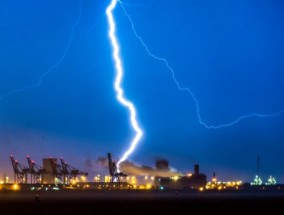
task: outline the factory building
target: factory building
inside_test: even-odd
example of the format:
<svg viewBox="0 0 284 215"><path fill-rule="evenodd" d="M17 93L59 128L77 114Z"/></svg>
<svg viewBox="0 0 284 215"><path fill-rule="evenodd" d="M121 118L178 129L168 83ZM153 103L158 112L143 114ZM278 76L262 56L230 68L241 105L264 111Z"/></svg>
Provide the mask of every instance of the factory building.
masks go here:
<svg viewBox="0 0 284 215"><path fill-rule="evenodd" d="M204 188L205 187L207 183L207 179L206 175L199 172L199 165L197 164L195 165L194 166L194 173L186 176L163 177L157 178L156 181L156 185L159 186L164 189L198 189L202 187Z"/></svg>
<svg viewBox="0 0 284 215"><path fill-rule="evenodd" d="M156 169L162 171L168 171L169 169L169 162L168 161L164 159L159 159L161 160L157 160L156 163Z"/></svg>

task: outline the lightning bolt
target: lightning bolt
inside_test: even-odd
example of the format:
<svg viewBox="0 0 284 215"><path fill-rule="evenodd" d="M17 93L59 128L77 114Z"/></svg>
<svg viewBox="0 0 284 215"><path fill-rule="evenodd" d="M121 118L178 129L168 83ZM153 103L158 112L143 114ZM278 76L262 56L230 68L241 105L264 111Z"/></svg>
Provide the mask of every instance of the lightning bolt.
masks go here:
<svg viewBox="0 0 284 215"><path fill-rule="evenodd" d="M205 122L203 120L200 113L200 109L199 102L197 98L191 89L187 87L183 87L177 79L175 75L175 71L166 59L162 57L160 57L152 53L142 38L137 32L135 28L134 24L130 16L127 12L124 6L125 3L123 3L119 1L124 13L128 19L131 25L132 30L135 36L140 42L141 44L144 48L149 56L158 61L162 62L171 73L172 77L173 80L175 84L180 91L185 91L190 94L195 104L198 121L201 125L208 129L217 129L225 127L229 127L234 125L245 119L250 118L256 117L261 118L274 117L282 115L284 113L284 109L276 113L267 114L253 113L245 115L243 115L238 118L237 119L230 122L218 125L209 125Z"/></svg>
<svg viewBox="0 0 284 215"><path fill-rule="evenodd" d="M47 76L63 62L69 50L73 40L75 29L78 25L80 21L82 13L82 4L80 0L79 3L79 12L78 17L73 25L72 24L70 36L66 46L64 50L63 54L58 60L55 64L51 65L48 70L43 73L42 73L37 82L23 87L12 90L0 96L0 101L1 101L6 97L16 93L21 92L34 88L39 87L46 76Z"/></svg>
<svg viewBox="0 0 284 215"><path fill-rule="evenodd" d="M108 34L110 39L113 51L113 57L115 64L116 75L114 83L114 87L116 92L117 98L117 99L121 104L127 108L130 114L130 119L132 127L136 134L135 134L134 138L131 143L129 149L123 154L122 158L118 161L117 165L118 169L121 162L125 161L128 157L134 150L136 146L141 138L143 134L142 130L139 126L136 118L136 110L134 104L130 101L126 99L124 95L124 91L122 88L122 82L123 74L122 61L119 53L119 49L118 40L115 34L116 28L115 19L114 21L113 11L115 8L118 2L121 2L118 0L112 0L110 4L108 6L106 10L106 13L109 26L109 30Z"/></svg>

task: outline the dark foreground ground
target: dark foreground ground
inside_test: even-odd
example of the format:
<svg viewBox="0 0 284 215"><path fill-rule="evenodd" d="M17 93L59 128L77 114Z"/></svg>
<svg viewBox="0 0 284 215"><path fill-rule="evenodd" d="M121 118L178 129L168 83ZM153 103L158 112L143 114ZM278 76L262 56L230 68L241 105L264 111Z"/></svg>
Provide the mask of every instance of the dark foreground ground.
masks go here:
<svg viewBox="0 0 284 215"><path fill-rule="evenodd" d="M284 214L284 192L270 192L252 193L248 192L228 193L187 192L165 191L161 192L153 191L104 191L100 192L96 191L55 191L51 192L0 192L0 214L6 215L13 214L17 215L28 214L36 214L41 215L48 214L52 215L59 214L63 215L66 214L90 215L103 214L143 214L147 215L152 214L239 214L256 214L260 212L280 214ZM39 196L38 200L35 195Z"/></svg>

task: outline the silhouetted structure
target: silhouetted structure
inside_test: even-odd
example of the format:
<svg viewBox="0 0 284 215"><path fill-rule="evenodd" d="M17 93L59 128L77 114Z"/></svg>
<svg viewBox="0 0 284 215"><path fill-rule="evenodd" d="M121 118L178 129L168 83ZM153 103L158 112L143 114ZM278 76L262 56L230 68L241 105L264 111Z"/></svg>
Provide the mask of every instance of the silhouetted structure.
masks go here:
<svg viewBox="0 0 284 215"><path fill-rule="evenodd" d="M64 184L69 184L71 179L76 179L77 183L77 176L81 175L82 176L86 176L89 174L86 172L84 172L68 164L61 158L61 165L57 163L57 158L43 158L43 167L37 164L28 156L27 157L28 164L29 168L14 159L13 155L10 155L10 157L14 173L14 183L24 184L28 184L28 176L30 173L30 184L62 184L62 180Z"/></svg>
<svg viewBox="0 0 284 215"><path fill-rule="evenodd" d="M157 170L168 171L169 169L169 162L167 160L163 159L160 159L156 161L156 168Z"/></svg>
<svg viewBox="0 0 284 215"><path fill-rule="evenodd" d="M61 158L60 160L61 162L61 167L62 167L61 171L63 179L63 183L66 184L70 183L71 178L72 179L75 180L77 176L86 176L89 174L86 172L84 172L70 165Z"/></svg>
<svg viewBox="0 0 284 215"><path fill-rule="evenodd" d="M187 176L177 177L179 176L171 177L163 177L157 179L159 180L156 180L159 186L170 189L198 189L201 187L205 187L207 182L206 175L201 173L199 173L199 165L195 164L197 165L194 165L194 172L191 176Z"/></svg>
<svg viewBox="0 0 284 215"><path fill-rule="evenodd" d="M16 160L14 159L13 155L10 155L11 162L13 167L14 175L14 183L21 183L19 184L27 183L28 179L27 176L28 178L28 174L30 171L30 169L24 165L20 163Z"/></svg>
<svg viewBox="0 0 284 215"><path fill-rule="evenodd" d="M42 183L42 178L44 173L46 173L45 169L37 164L35 162L31 160L30 156L27 156L27 159L29 167L29 172L31 175L31 183L39 184Z"/></svg>
<svg viewBox="0 0 284 215"><path fill-rule="evenodd" d="M259 173L260 175L260 158L261 157L257 156L257 175L260 176Z"/></svg>
<svg viewBox="0 0 284 215"><path fill-rule="evenodd" d="M126 177L127 175L122 172L118 172L118 170L115 162L112 160L111 153L109 153L107 154L108 158L109 172L109 173L111 177L111 182L120 182L120 177Z"/></svg>
<svg viewBox="0 0 284 215"><path fill-rule="evenodd" d="M196 164L194 166L194 175L199 175L199 166L200 165Z"/></svg>

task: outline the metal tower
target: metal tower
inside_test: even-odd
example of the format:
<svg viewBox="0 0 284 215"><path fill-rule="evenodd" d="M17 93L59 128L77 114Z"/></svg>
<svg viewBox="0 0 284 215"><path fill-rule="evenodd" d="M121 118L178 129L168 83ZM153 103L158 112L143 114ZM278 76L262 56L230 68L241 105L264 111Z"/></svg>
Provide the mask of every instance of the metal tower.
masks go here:
<svg viewBox="0 0 284 215"><path fill-rule="evenodd" d="M16 160L14 159L13 155L10 155L11 162L13 167L14 175L14 183L26 184L28 180L28 173L30 173L30 168L29 168L24 165L20 163Z"/></svg>
<svg viewBox="0 0 284 215"><path fill-rule="evenodd" d="M117 167L115 162L113 162L112 158L111 153L109 153L107 154L108 158L109 172L109 173L111 177L111 182L120 182L120 177L125 177L128 175L122 172L118 172Z"/></svg>

